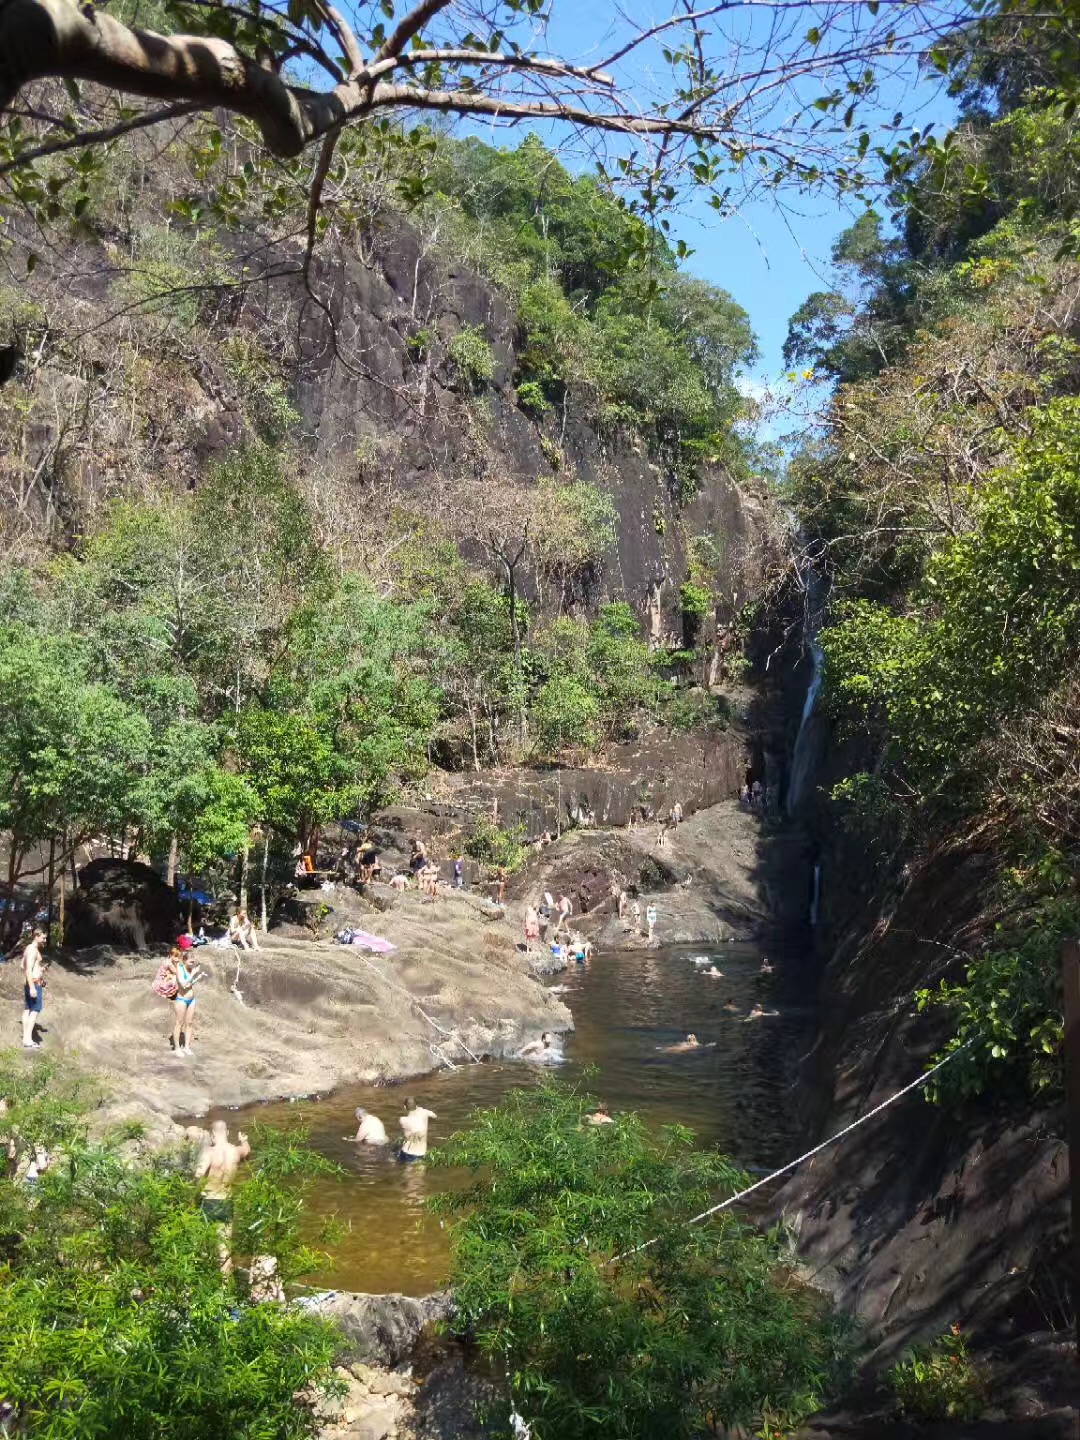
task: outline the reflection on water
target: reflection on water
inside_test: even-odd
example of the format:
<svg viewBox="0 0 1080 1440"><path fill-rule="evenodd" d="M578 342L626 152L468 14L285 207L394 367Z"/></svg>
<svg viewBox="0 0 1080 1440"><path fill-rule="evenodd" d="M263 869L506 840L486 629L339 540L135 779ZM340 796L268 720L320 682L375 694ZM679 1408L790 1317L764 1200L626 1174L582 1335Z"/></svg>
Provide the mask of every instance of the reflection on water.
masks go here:
<svg viewBox="0 0 1080 1440"><path fill-rule="evenodd" d="M760 977L761 948L730 944L708 952L725 978L707 979L691 962L689 950L606 953L558 978L570 988L563 997L573 1013L577 1030L566 1038L566 1062L555 1071L562 1079L579 1079L585 1065L599 1068L587 1087L615 1111L636 1109L652 1124L680 1122L693 1128L702 1144L716 1144L748 1166L771 1166L792 1157L795 1135L793 1087L796 1063L811 1041L810 984L804 955L774 943L767 949L777 973ZM317 1280L347 1289L424 1294L444 1282L447 1240L438 1220L424 1211L425 1197L451 1180L447 1173L396 1161L392 1154L353 1144L355 1106L362 1105L382 1118L393 1141L402 1100L409 1093L438 1114L430 1129L434 1145L465 1124L472 1109L494 1105L510 1086L534 1084L551 1068L504 1062L449 1070L393 1088L349 1087L324 1100L256 1107L244 1112L240 1122L289 1123L303 1117L313 1146L345 1168L345 1178L320 1181L311 1198L312 1240L325 1216L335 1214L350 1227L342 1243L334 1245L334 1270ZM714 1047L684 1054L660 1054L657 1048L681 1039L689 1030ZM781 1016L747 1024L741 1019L758 999ZM723 1011L727 998L736 1000L737 1014Z"/></svg>

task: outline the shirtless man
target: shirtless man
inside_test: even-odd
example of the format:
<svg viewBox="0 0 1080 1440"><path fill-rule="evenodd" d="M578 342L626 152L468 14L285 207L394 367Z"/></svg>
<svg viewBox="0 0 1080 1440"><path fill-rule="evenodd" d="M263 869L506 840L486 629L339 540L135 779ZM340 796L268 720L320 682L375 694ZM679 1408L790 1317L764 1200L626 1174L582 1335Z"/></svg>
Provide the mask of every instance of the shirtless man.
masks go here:
<svg viewBox="0 0 1080 1440"><path fill-rule="evenodd" d="M722 1008L725 1012L732 1013L737 1013L738 1007L733 996L729 996L723 1003Z"/></svg>
<svg viewBox="0 0 1080 1440"><path fill-rule="evenodd" d="M34 1031L37 1020L43 1009L45 970L43 951L47 938L44 930L38 928L33 931L30 941L23 951L24 1005L22 1016L22 1043L24 1048L40 1049L40 1043L34 1039Z"/></svg>
<svg viewBox="0 0 1080 1440"><path fill-rule="evenodd" d="M423 1157L427 1151L429 1121L438 1117L435 1113L419 1105L414 1098L408 1097L405 1102L399 1122L403 1135L402 1144L397 1157L403 1161L414 1161Z"/></svg>
<svg viewBox="0 0 1080 1440"><path fill-rule="evenodd" d="M544 1058L555 1052L553 1032L544 1031L539 1040L533 1041L522 1047L518 1054L519 1059L539 1059Z"/></svg>
<svg viewBox="0 0 1080 1440"><path fill-rule="evenodd" d="M368 1112L362 1107L357 1107L354 1113L359 1123L355 1138L356 1143L380 1146L388 1143L388 1136L382 1121L376 1116Z"/></svg>
<svg viewBox="0 0 1080 1440"><path fill-rule="evenodd" d="M684 1053L699 1048L704 1048L694 1033L687 1033L685 1040L671 1045L657 1048L666 1053Z"/></svg>
<svg viewBox="0 0 1080 1440"><path fill-rule="evenodd" d="M605 1101L598 1101L596 1110L585 1117L585 1123L594 1126L601 1126L615 1123L613 1118Z"/></svg>
<svg viewBox="0 0 1080 1440"><path fill-rule="evenodd" d="M723 978L724 972L720 971L713 963L709 968L702 971L701 973L707 978Z"/></svg>
<svg viewBox="0 0 1080 1440"><path fill-rule="evenodd" d="M763 1018L772 1018L779 1015L779 1011L775 1010L765 1011L760 1004L755 1004L750 1011L744 1018L743 1024Z"/></svg>
<svg viewBox="0 0 1080 1440"><path fill-rule="evenodd" d="M211 1126L210 1143L199 1155L194 1172L195 1178L205 1180L200 1206L206 1218L217 1224L228 1226L232 1218L232 1205L229 1194L241 1163L249 1157L251 1150L248 1138L244 1132L238 1132L238 1144L229 1142L227 1123L219 1120Z"/></svg>

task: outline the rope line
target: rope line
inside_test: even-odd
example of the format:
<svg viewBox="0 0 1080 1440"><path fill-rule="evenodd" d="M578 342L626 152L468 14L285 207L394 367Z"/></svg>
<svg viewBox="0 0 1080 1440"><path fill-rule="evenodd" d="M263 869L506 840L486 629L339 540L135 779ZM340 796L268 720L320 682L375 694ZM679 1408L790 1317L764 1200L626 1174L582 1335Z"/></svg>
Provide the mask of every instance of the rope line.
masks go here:
<svg viewBox="0 0 1080 1440"><path fill-rule="evenodd" d="M970 1040L950 1053L901 1089L833 1135L786 1164L733 1195L685 1221L687 1225L698 1224L733 1205L827 1149L916 1089L926 1084L933 1075L970 1045ZM655 1237L613 1257L605 1263L610 1265L639 1253L658 1243L660 1236Z"/></svg>
<svg viewBox="0 0 1080 1440"><path fill-rule="evenodd" d="M479 1059L455 1030L448 1030L426 1012L405 987L392 980L364 955L358 953L356 957L369 967L386 985L402 994L427 1022L446 1039L457 1043L470 1057L475 1063L481 1063Z"/></svg>

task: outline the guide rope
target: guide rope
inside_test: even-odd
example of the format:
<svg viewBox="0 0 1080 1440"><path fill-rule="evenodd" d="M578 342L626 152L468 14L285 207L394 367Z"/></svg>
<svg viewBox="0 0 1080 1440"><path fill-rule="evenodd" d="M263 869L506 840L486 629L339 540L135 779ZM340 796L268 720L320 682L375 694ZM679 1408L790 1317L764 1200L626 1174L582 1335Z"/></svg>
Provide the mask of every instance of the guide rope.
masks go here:
<svg viewBox="0 0 1080 1440"><path fill-rule="evenodd" d="M355 956L370 968L388 987L404 996L426 1021L448 1041L456 1042L470 1057L475 1063L481 1063L478 1056L471 1050L455 1030L448 1030L427 1013L407 989L390 978L362 953Z"/></svg>
<svg viewBox="0 0 1080 1440"><path fill-rule="evenodd" d="M826 1150L881 1113L906 1095L923 1086L941 1069L973 1042L967 1041L899 1090L834 1134L794 1159L733 1195L685 1221L687 1225L697 1224L732 1206ZM639 1253L658 1243L660 1236L656 1236L613 1257L605 1263L609 1265Z"/></svg>

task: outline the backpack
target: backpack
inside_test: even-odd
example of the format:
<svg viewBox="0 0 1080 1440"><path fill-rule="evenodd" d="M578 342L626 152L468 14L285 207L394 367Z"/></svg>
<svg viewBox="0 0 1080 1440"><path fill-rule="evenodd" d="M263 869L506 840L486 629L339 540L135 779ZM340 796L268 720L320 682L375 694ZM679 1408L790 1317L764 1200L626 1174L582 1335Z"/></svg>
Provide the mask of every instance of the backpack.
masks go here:
<svg viewBox="0 0 1080 1440"><path fill-rule="evenodd" d="M159 967L151 986L152 991L158 996L168 999L174 999L178 993L178 987L175 975L169 967L168 961L163 961Z"/></svg>

